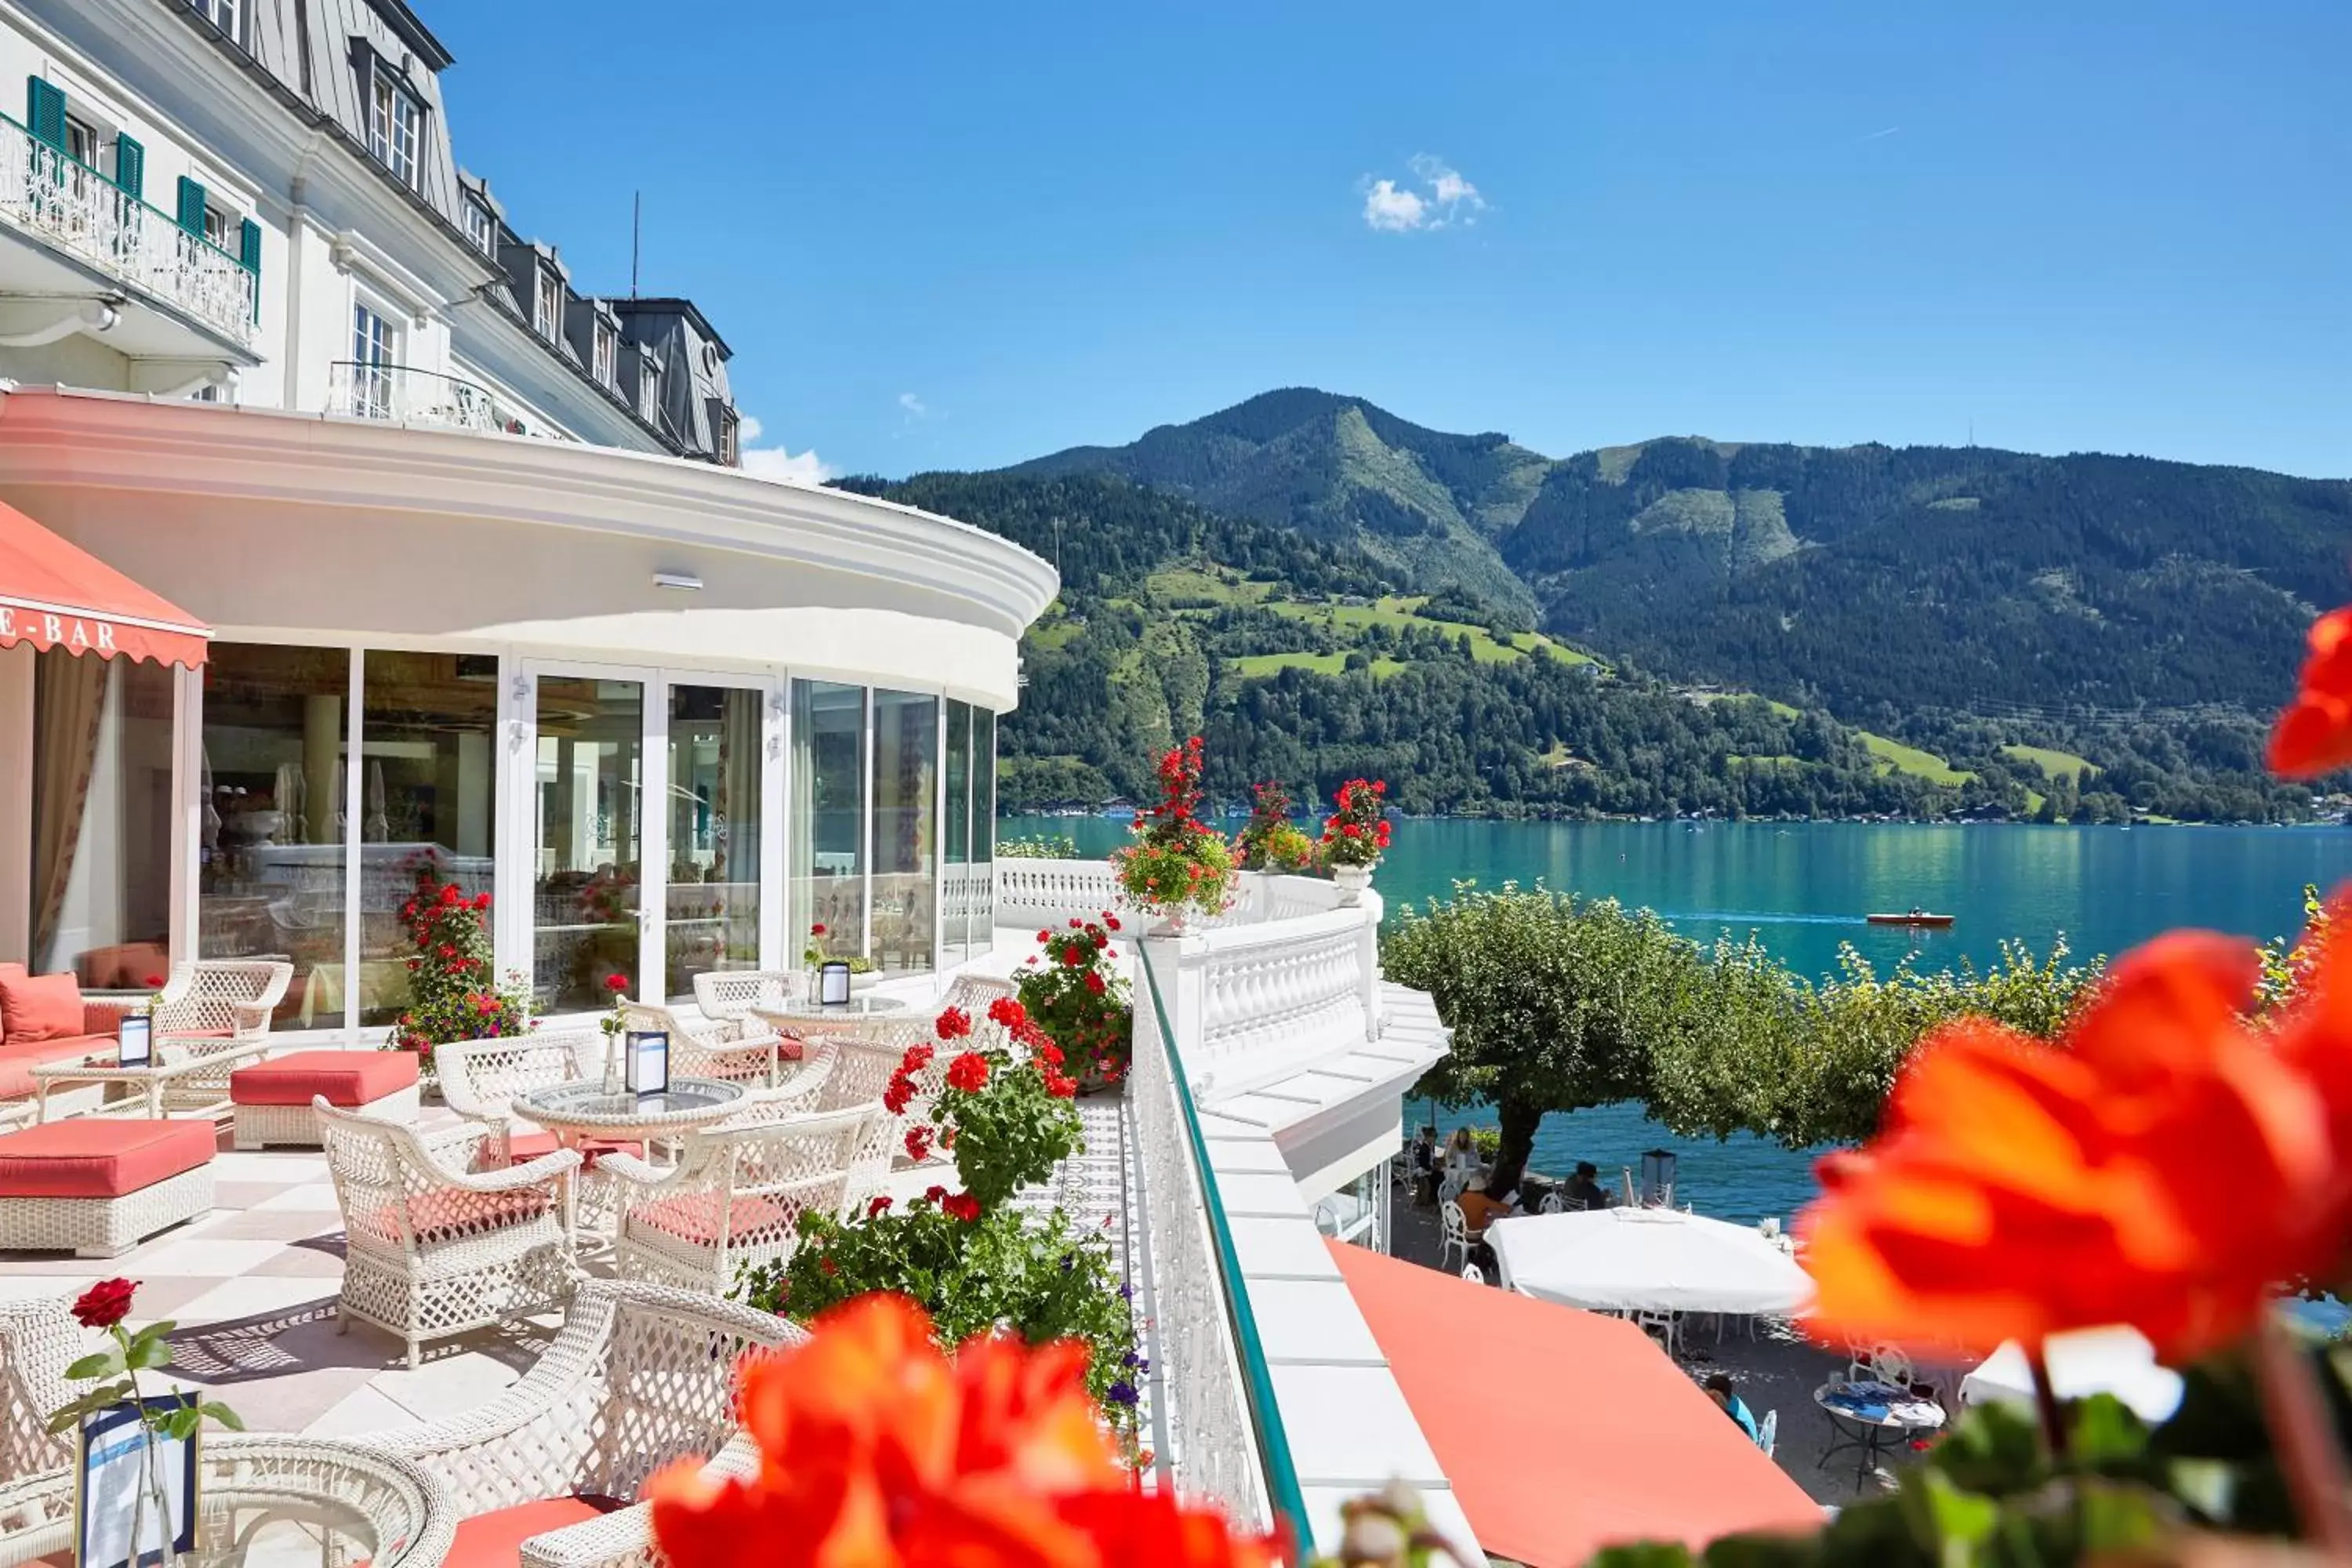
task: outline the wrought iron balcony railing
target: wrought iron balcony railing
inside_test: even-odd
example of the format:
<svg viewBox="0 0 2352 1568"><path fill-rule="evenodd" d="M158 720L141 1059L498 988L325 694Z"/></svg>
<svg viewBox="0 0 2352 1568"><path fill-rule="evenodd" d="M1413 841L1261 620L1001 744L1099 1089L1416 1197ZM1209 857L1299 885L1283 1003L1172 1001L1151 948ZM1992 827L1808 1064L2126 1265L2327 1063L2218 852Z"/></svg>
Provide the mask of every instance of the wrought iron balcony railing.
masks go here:
<svg viewBox="0 0 2352 1568"><path fill-rule="evenodd" d="M507 404L489 389L460 378L391 363L338 361L331 365L328 412L354 417L562 439Z"/></svg>
<svg viewBox="0 0 2352 1568"><path fill-rule="evenodd" d="M0 115L0 218L61 248L128 287L175 308L241 345L250 345L257 332L258 278L244 262L52 144L39 140L16 121Z"/></svg>

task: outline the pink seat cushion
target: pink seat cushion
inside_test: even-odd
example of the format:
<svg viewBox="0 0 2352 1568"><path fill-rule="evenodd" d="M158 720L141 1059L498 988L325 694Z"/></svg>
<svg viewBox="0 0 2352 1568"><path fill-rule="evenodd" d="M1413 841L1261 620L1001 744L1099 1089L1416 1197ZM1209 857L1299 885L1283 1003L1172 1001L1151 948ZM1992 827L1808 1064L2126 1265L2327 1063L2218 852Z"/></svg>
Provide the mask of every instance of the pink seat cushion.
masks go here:
<svg viewBox="0 0 2352 1568"><path fill-rule="evenodd" d="M233 1104L257 1107L308 1106L315 1095L340 1108L357 1108L415 1086L418 1080L418 1059L414 1053L401 1050L329 1050L299 1051L236 1068L230 1077L230 1095Z"/></svg>
<svg viewBox="0 0 2352 1568"><path fill-rule="evenodd" d="M596 1497L562 1497L547 1499L474 1515L460 1521L452 1545L443 1561L444 1568L514 1568L520 1561L520 1546L529 1540L542 1533L600 1517L625 1505L614 1500Z"/></svg>
<svg viewBox="0 0 2352 1568"><path fill-rule="evenodd" d="M509 1139L510 1163L518 1165L556 1152L563 1146L555 1134L545 1131L531 1132L510 1132ZM584 1163L593 1167L601 1156L613 1153L625 1153L643 1159L644 1144L603 1138L588 1138L572 1144L583 1155Z"/></svg>
<svg viewBox="0 0 2352 1568"><path fill-rule="evenodd" d="M533 1189L499 1193L479 1193L463 1189L441 1188L406 1200L408 1219L416 1242L434 1243L479 1234L539 1218L549 1212L553 1199L544 1190ZM397 1208L380 1209L366 1228L374 1234L390 1237L398 1235L400 1220Z"/></svg>
<svg viewBox="0 0 2352 1568"><path fill-rule="evenodd" d="M627 1219L632 1226L642 1225L690 1242L708 1245L722 1239L718 1226L722 1211L714 1194L690 1194L655 1201L631 1209ZM765 1196L749 1194L734 1196L726 1215L730 1221L727 1235L731 1237L771 1229L788 1218L785 1208Z"/></svg>
<svg viewBox="0 0 2352 1568"><path fill-rule="evenodd" d="M119 1045L112 1034L89 1034L34 1041L11 1041L0 1046L0 1099L21 1099L32 1096L37 1089L30 1071L36 1066L97 1056L111 1061L117 1058Z"/></svg>
<svg viewBox="0 0 2352 1568"><path fill-rule="evenodd" d="M163 1121L83 1118L41 1125L0 1136L0 1198L81 1198L121 1197L201 1166L211 1161L216 1145L216 1128L206 1119Z"/></svg>
<svg viewBox="0 0 2352 1568"><path fill-rule="evenodd" d="M78 1036L83 1033L83 1010L79 984L71 973L63 974L0 976L0 1037L11 1041L36 1041Z"/></svg>

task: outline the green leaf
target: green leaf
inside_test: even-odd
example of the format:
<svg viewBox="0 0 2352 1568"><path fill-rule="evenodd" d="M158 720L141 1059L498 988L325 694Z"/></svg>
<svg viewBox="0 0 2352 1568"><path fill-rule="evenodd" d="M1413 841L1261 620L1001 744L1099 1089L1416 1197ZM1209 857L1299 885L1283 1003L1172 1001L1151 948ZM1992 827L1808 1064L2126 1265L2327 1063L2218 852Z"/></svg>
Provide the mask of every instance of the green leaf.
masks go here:
<svg viewBox="0 0 2352 1568"><path fill-rule="evenodd" d="M2077 1483L2078 1545L2086 1552L2114 1552L2146 1547L2167 1534L2168 1516L2174 1513L2157 1494L2144 1488L2095 1479Z"/></svg>
<svg viewBox="0 0 2352 1568"><path fill-rule="evenodd" d="M174 1411L159 1420L158 1429L164 1436L176 1440L184 1441L194 1436L200 1426L203 1417L200 1409L192 1405Z"/></svg>
<svg viewBox="0 0 2352 1568"><path fill-rule="evenodd" d="M1974 1548L1990 1541L2000 1524L2001 1507L1992 1499L1960 1489L1948 1477L1931 1468L1920 1471L1920 1485L1905 1487L1902 1497L1911 1507L1915 1524L1924 1521L1933 1539L1941 1544L1940 1555L1949 1561L1954 1545Z"/></svg>
<svg viewBox="0 0 2352 1568"><path fill-rule="evenodd" d="M159 1337L150 1337L143 1333L131 1342L127 1363L132 1370L155 1370L168 1365L172 1359L172 1348Z"/></svg>
<svg viewBox="0 0 2352 1568"><path fill-rule="evenodd" d="M200 1405L201 1413L226 1428L235 1431L244 1431L246 1427L242 1419L231 1407L217 1402L208 1401Z"/></svg>
<svg viewBox="0 0 2352 1568"><path fill-rule="evenodd" d="M118 1346L110 1346L105 1349L79 1358L67 1368L64 1375L70 1381L80 1381L121 1373L126 1369Z"/></svg>
<svg viewBox="0 0 2352 1568"><path fill-rule="evenodd" d="M2147 1451L2147 1428L2138 1416L2112 1394L2100 1393L2070 1406L2069 1443L2071 1458L2081 1468L2095 1469L2118 1467L2141 1458Z"/></svg>
<svg viewBox="0 0 2352 1568"><path fill-rule="evenodd" d="M1687 1548L1677 1542L1642 1542L1606 1547L1590 1560L1587 1568L1690 1568L1693 1560Z"/></svg>

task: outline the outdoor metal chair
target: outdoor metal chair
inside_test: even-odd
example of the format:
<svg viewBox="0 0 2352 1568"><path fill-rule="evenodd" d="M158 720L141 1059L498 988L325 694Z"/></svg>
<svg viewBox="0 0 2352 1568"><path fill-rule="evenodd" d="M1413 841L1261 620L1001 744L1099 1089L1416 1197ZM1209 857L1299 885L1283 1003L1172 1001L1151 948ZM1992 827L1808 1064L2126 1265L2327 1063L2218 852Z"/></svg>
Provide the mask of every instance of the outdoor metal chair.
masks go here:
<svg viewBox="0 0 2352 1568"><path fill-rule="evenodd" d="M1676 1314L1668 1310L1635 1310L1632 1315L1633 1321L1645 1332L1659 1340L1665 1353L1671 1360L1675 1356L1677 1348L1677 1330Z"/></svg>
<svg viewBox="0 0 2352 1568"><path fill-rule="evenodd" d="M521 1542L520 1568L650 1568L656 1561L648 1505L635 1500L649 1477L677 1459L708 1460L703 1473L711 1479L754 1474L759 1455L737 1425L735 1366L745 1352L800 1344L806 1332L784 1319L711 1297L649 1284L595 1280L583 1283L552 1344L524 1377L484 1405L453 1418L369 1435L361 1444L417 1462L448 1488L461 1514L476 1520L521 1507L577 1500L576 1518ZM603 1512L593 1500L611 1500L632 1505Z"/></svg>
<svg viewBox="0 0 2352 1568"><path fill-rule="evenodd" d="M1483 1286L1486 1282L1483 1272L1476 1264L1465 1261L1461 1271L1461 1278L1471 1284Z"/></svg>

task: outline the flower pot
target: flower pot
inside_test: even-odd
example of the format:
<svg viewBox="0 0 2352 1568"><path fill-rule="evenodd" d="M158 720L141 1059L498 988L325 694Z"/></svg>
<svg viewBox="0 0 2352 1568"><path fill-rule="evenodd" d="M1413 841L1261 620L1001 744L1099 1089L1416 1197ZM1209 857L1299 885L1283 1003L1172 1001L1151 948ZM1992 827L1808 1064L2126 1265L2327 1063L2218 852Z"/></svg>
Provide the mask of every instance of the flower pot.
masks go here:
<svg viewBox="0 0 2352 1568"><path fill-rule="evenodd" d="M1333 881L1339 892L1339 907L1353 907L1358 906L1361 894L1370 886L1374 866L1337 865L1332 868Z"/></svg>

